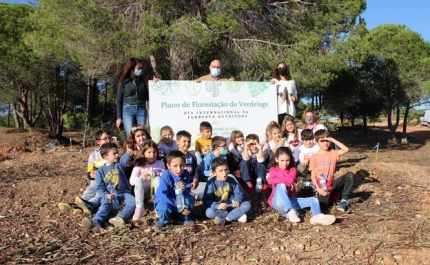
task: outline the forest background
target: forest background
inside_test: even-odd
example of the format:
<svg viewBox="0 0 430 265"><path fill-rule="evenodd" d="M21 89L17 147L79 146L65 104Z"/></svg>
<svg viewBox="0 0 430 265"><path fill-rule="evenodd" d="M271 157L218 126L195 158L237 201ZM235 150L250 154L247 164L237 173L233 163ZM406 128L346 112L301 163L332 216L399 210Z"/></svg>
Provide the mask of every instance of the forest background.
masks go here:
<svg viewBox="0 0 430 265"><path fill-rule="evenodd" d="M291 68L301 100L298 104L298 116L306 109L315 109L321 116L339 116L340 125L361 123L366 135L368 122L379 120L381 116L386 116L392 139L401 123L404 135L409 121L416 120L421 113L414 108L430 101L430 44L417 33L404 26L391 24L379 26L369 31L360 15L366 10L366 0L344 0L274 1L269 0L191 1L160 0L130 1L125 0L85 1L41 0L29 5L0 3L0 69L0 126L23 128L46 128L59 137L65 129L83 129L84 137L94 129L112 126L116 118L115 109L116 83L125 61L132 56L144 60L144 72L149 80L155 75L164 80L192 80L207 73L210 61L216 58L223 62L223 75L245 81L269 81L275 63L285 61Z"/></svg>

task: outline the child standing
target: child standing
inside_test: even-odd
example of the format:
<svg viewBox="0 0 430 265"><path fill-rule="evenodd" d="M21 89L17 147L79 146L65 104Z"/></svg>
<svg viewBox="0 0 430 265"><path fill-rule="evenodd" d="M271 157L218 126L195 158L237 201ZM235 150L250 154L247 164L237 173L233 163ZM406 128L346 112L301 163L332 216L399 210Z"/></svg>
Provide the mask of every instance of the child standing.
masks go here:
<svg viewBox="0 0 430 265"><path fill-rule="evenodd" d="M203 158L206 154L212 150L211 148L212 138L212 127L210 123L205 121L202 121L200 125L200 131L201 137L197 138L195 144L195 157L196 155L198 166L202 163Z"/></svg>
<svg viewBox="0 0 430 265"><path fill-rule="evenodd" d="M158 147L156 143L151 140L147 140L144 144L140 150L138 155L135 161L135 166L131 174L130 181L130 185L134 187L136 207L132 220L138 220L145 215L146 215L146 211L144 207L144 198L150 198L152 194L157 190L160 181L160 177L165 170L165 166L163 162L157 159L158 155Z"/></svg>
<svg viewBox="0 0 430 265"><path fill-rule="evenodd" d="M319 151L319 146L314 143L314 137L313 133L311 129L306 129L301 131L301 137L303 144L298 148L299 156L299 163L297 167L297 169L302 176L306 179L310 179L310 173L308 169L310 157Z"/></svg>
<svg viewBox="0 0 430 265"><path fill-rule="evenodd" d="M243 154L243 159L239 165L240 167L241 177L247 185L246 190L248 194L254 194L254 184L258 176L262 178L262 190L265 191L268 189L266 179L266 158L263 154L263 149L259 143L259 139L258 135L254 134L250 134L246 136L245 144Z"/></svg>
<svg viewBox="0 0 430 265"><path fill-rule="evenodd" d="M206 216L209 218L214 218L213 222L216 224L223 225L230 222L236 221L246 223L247 219L246 213L251 209L251 204L246 199L238 182L232 177L228 176L229 173L227 160L221 157L217 157L212 160L211 167L213 171L214 178L211 178L206 185L206 186L203 198L203 202L206 209Z"/></svg>
<svg viewBox="0 0 430 265"><path fill-rule="evenodd" d="M169 126L163 126L160 131L160 141L158 145L163 153L163 157L167 157L168 153L173 150L178 150L178 148L177 143L173 140L174 134L173 129Z"/></svg>
<svg viewBox="0 0 430 265"><path fill-rule="evenodd" d="M242 158L242 156L244 145L244 136L242 132L238 130L233 130L230 137L230 142L228 148L228 149L230 152L234 157L237 163L239 163Z"/></svg>
<svg viewBox="0 0 430 265"><path fill-rule="evenodd" d="M329 132L323 129L315 132L315 139L320 149L318 152L311 156L309 163L309 169L311 173L312 182L315 190L318 195L318 199L322 208L327 208L332 196L337 193L341 195L341 200L337 209L344 213L349 209L349 205L347 201L353 190L354 176L355 176L351 171L342 176L334 180L334 175L337 161L339 160L341 156L349 151L348 147L333 138L329 137ZM329 148L331 142L335 144L341 149L339 150L333 150Z"/></svg>
<svg viewBox="0 0 430 265"><path fill-rule="evenodd" d="M325 215L321 213L320 207L317 199L313 197L303 198L296 198L296 191L294 184L296 178L297 172L294 166L294 161L293 156L289 148L285 147L279 147L276 151L274 158L271 162L269 173L268 183L272 185L272 192L268 200L269 205L280 213L280 215L287 218L291 222L299 222L301 221L296 212L295 209L300 209L310 207L312 212L313 217L310 219L310 223L313 224L329 225L335 222L335 216L331 215Z"/></svg>
<svg viewBox="0 0 430 265"><path fill-rule="evenodd" d="M125 206L123 210L118 213L116 217L109 219L109 223L113 224L116 227L122 227L124 224L124 219L126 219L132 214L135 207L135 200L131 193L131 189L124 172L127 164L132 157L133 151L129 148L119 161L118 149L117 145L113 143L106 143L101 146L100 151L101 155L106 161L105 165L98 169L96 178L97 188L97 193L102 197L100 206L94 218L90 219L86 217L82 219L82 225L84 228L98 232L101 226L109 215L112 210L120 208L120 204L124 204Z"/></svg>
<svg viewBox="0 0 430 265"><path fill-rule="evenodd" d="M87 171L87 177L90 181L89 185L82 195L75 198L75 204L71 203L66 203L60 202L58 206L62 212L67 213L82 213L82 211L87 214L90 214L96 209L100 206L100 201L101 197L97 193L96 175L97 169L105 164L105 159L101 156L99 147L105 144L110 142L110 133L105 130L100 130L95 133L96 143L98 147L94 152L89 155Z"/></svg>
<svg viewBox="0 0 430 265"><path fill-rule="evenodd" d="M213 172L211 166L212 160L217 157L222 156L227 160L230 172L236 177L240 177L240 170L238 165L232 156L228 152L226 141L225 137L219 136L215 136L212 141L212 151L208 153L204 158L201 164L201 170L203 175L207 178L212 177Z"/></svg>
<svg viewBox="0 0 430 265"><path fill-rule="evenodd" d="M193 209L194 203L194 198L190 193L190 176L187 170L184 170L185 164L185 155L180 151L171 151L167 158L167 163L168 169L163 174L161 178L160 184L155 195L155 208L156 212L159 217L159 221L154 224L154 228L160 228L172 222L172 217L177 216L179 220L184 222L184 225L190 226L194 225L194 221L190 220L190 215ZM176 188L180 188L182 191L181 201L177 201Z"/></svg>

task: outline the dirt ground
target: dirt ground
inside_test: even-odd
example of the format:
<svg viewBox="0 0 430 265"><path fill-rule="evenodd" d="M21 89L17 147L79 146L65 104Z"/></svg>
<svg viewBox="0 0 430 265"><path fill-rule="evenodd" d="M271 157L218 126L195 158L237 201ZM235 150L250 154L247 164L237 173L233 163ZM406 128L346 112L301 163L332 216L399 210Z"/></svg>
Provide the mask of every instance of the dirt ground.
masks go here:
<svg viewBox="0 0 430 265"><path fill-rule="evenodd" d="M350 200L351 210L346 214L336 213L338 219L334 225L326 227L309 225L310 211L302 211L302 223L292 225L267 206L267 194L252 195L253 210L248 214L248 224L235 223L224 227L216 226L204 217L203 209L198 205L194 214L196 225L190 228L179 225L171 225L160 230L151 229L155 218L152 205L148 203L149 215L138 222L120 229L108 227L100 235L85 231L80 225L82 215L67 215L59 212L57 202L71 202L89 185L86 176L87 157L95 147L85 148L80 155L78 145L47 148L46 144L55 142L45 130L19 131L8 129L0 129L0 250L0 264L160 264L430 264L428 257L430 253L429 193L430 128L418 126L409 128L408 135L409 144L388 144L389 135L382 126L371 128L368 136L362 136L360 128L347 129L336 132L334 136L352 149L339 163L339 175L348 171L357 172L354 192ZM64 134L78 143L82 137L78 132ZM378 153L372 149L379 141L380 147Z"/></svg>

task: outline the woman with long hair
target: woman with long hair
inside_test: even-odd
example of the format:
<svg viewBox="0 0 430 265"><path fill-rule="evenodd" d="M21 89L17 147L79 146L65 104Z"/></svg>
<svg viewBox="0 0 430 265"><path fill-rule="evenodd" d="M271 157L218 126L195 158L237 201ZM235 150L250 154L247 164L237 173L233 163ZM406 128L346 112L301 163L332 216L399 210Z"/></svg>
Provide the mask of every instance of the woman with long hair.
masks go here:
<svg viewBox="0 0 430 265"><path fill-rule="evenodd" d="M277 90L278 102L278 123L282 124L285 117L288 115L294 118L296 114L295 103L298 99L297 95L297 91L295 81L291 78L289 66L284 62L278 62L273 70L271 83L276 85Z"/></svg>

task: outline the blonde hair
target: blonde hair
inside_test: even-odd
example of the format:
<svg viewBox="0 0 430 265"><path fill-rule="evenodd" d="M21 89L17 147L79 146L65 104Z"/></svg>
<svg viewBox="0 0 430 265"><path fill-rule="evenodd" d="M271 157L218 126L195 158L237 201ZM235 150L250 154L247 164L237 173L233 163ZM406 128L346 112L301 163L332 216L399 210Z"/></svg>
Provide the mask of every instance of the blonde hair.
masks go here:
<svg viewBox="0 0 430 265"><path fill-rule="evenodd" d="M271 134L272 130L276 128L280 130L281 132L281 126L277 123L279 122L273 121L272 121L267 125L266 130L266 140L268 143L271 139L272 141Z"/></svg>
<svg viewBox="0 0 430 265"><path fill-rule="evenodd" d="M173 138L174 134L173 129L169 126L163 126L160 130L160 138L159 143L163 142L162 136L162 132L165 131L169 130L172 135Z"/></svg>
<svg viewBox="0 0 430 265"><path fill-rule="evenodd" d="M301 120L303 128L305 128L306 124L307 126L306 121L306 114L308 113L312 113L314 116L314 123L318 123L319 119L318 117L313 110L306 110L303 114Z"/></svg>
<svg viewBox="0 0 430 265"><path fill-rule="evenodd" d="M234 130L231 132L230 139L230 143L233 143L234 148L237 149L238 144L236 143L235 139L238 137L244 137L243 133L239 130Z"/></svg>
<svg viewBox="0 0 430 265"><path fill-rule="evenodd" d="M291 121L294 125L294 140L296 140L300 137L298 137L298 132L297 127L295 121L293 117L286 115L282 123L282 127L281 134L282 132L282 137L287 138L288 138L289 134L286 129L286 123L287 121Z"/></svg>

